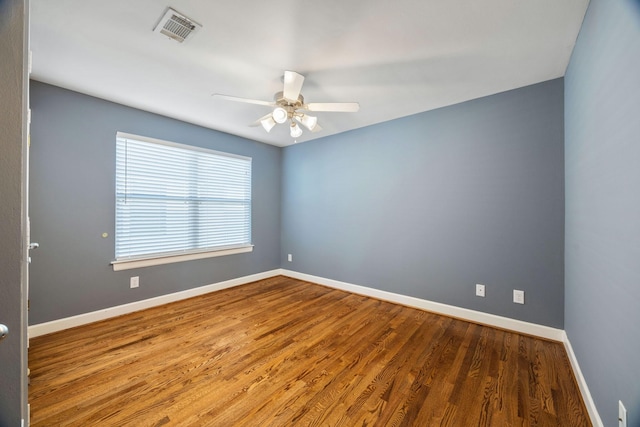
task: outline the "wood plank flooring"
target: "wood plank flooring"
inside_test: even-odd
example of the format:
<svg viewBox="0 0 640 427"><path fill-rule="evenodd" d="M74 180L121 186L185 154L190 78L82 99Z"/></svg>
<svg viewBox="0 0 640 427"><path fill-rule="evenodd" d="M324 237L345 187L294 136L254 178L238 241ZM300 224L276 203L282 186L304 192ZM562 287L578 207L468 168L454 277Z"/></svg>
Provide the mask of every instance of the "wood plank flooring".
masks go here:
<svg viewBox="0 0 640 427"><path fill-rule="evenodd" d="M413 426L591 426L562 344L466 322L280 276L33 339L29 350L31 426Z"/></svg>

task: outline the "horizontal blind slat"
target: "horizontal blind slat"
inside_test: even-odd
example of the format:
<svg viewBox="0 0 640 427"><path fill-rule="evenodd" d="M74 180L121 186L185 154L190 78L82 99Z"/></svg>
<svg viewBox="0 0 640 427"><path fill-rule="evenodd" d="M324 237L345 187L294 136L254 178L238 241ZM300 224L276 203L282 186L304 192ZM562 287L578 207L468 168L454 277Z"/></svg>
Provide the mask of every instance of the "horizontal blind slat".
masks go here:
<svg viewBox="0 0 640 427"><path fill-rule="evenodd" d="M117 137L116 151L116 259L180 252L198 251L251 243L251 159L225 156L221 153L162 144Z"/></svg>

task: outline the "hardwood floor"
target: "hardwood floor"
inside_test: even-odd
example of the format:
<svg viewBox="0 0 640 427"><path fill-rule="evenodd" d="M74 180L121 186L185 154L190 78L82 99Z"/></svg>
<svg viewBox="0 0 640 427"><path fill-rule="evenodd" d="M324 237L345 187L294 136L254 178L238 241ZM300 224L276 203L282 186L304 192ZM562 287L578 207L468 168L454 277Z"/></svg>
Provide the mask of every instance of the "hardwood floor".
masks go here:
<svg viewBox="0 0 640 427"><path fill-rule="evenodd" d="M284 277L277 277L33 339L29 350L31 426L374 426L591 426L588 417L562 344L483 326Z"/></svg>

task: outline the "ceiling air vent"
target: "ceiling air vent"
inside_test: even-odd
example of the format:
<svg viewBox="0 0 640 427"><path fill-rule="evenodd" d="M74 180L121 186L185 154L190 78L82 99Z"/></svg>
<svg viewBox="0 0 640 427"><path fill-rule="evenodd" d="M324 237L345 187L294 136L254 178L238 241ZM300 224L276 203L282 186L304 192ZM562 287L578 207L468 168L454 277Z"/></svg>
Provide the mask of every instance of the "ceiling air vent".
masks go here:
<svg viewBox="0 0 640 427"><path fill-rule="evenodd" d="M154 32L160 33L181 43L184 42L187 37L199 30L202 26L196 22L172 9L169 7L154 29Z"/></svg>

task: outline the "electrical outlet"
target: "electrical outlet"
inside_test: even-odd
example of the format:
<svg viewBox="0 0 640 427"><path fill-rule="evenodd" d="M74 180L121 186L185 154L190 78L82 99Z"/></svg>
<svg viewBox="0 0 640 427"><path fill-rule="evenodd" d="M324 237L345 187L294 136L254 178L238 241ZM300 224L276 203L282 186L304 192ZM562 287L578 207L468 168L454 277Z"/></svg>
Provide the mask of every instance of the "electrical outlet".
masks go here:
<svg viewBox="0 0 640 427"><path fill-rule="evenodd" d="M625 407L621 401L619 401L619 422L618 427L627 427L627 411Z"/></svg>
<svg viewBox="0 0 640 427"><path fill-rule="evenodd" d="M485 297L485 285L481 284L476 284L476 296L483 297Z"/></svg>
<svg viewBox="0 0 640 427"><path fill-rule="evenodd" d="M292 262L292 254L288 254L288 262Z"/></svg>
<svg viewBox="0 0 640 427"><path fill-rule="evenodd" d="M139 286L139 276L135 276L130 278L130 288L138 288Z"/></svg>
<svg viewBox="0 0 640 427"><path fill-rule="evenodd" d="M524 291L522 290L513 290L513 302L519 304L524 304L525 302L525 298Z"/></svg>

